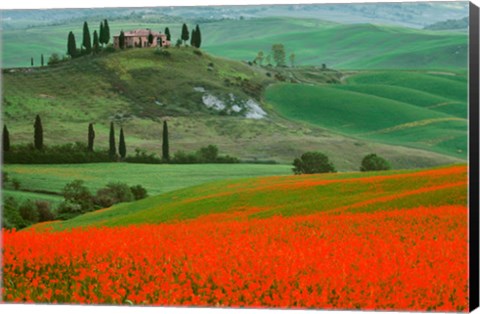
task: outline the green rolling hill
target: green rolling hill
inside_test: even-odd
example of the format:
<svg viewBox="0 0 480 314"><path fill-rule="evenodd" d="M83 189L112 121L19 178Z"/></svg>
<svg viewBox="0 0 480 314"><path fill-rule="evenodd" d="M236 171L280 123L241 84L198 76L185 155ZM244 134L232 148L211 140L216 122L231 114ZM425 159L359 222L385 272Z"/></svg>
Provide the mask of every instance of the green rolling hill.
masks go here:
<svg viewBox="0 0 480 314"><path fill-rule="evenodd" d="M347 85L332 85L312 86L293 84L274 85L266 91L266 100L283 116L298 121L302 121L344 134L359 138L368 139L385 143L393 143L404 146L420 148L461 158L467 158L467 135L466 95L467 84L457 80L448 79L438 75L410 72L389 71L385 72L358 74L349 78Z"/></svg>

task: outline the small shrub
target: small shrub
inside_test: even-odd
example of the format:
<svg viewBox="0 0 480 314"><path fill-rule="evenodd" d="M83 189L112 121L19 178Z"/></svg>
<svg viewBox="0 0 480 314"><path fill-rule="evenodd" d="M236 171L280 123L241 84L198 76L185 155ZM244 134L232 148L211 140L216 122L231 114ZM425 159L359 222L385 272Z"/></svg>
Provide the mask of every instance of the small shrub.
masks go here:
<svg viewBox="0 0 480 314"><path fill-rule="evenodd" d="M31 224L36 223L39 221L39 215L36 206L34 202L30 200L26 200L28 201L23 202L19 208L19 212L24 221Z"/></svg>
<svg viewBox="0 0 480 314"><path fill-rule="evenodd" d="M55 219L55 217L50 208L50 203L49 203L45 201L38 201L38 199L35 203L36 207L39 217L39 222L51 221Z"/></svg>
<svg viewBox="0 0 480 314"><path fill-rule="evenodd" d="M18 202L12 197L8 197L3 200L2 219L2 228L13 229L20 229L24 228L28 225L20 214L19 209Z"/></svg>
<svg viewBox="0 0 480 314"><path fill-rule="evenodd" d="M82 208L80 204L69 201L62 201L57 208L57 212L58 214L56 218L60 220L67 220L73 218L82 214L83 213Z"/></svg>
<svg viewBox="0 0 480 314"><path fill-rule="evenodd" d="M208 145L210 146L199 148L201 149L197 152L198 158L200 162L208 163L212 163L216 162L218 155L218 147L214 145Z"/></svg>
<svg viewBox="0 0 480 314"><path fill-rule="evenodd" d="M47 64L50 65L52 65L60 63L62 61L60 57L57 53L52 53L51 56L50 56Z"/></svg>
<svg viewBox="0 0 480 314"><path fill-rule="evenodd" d="M134 196L130 188L127 184L123 183L116 183L113 182L106 185L108 186L97 191L95 199L95 204L104 207L109 207L115 204L122 202L129 202L134 200Z"/></svg>
<svg viewBox="0 0 480 314"><path fill-rule="evenodd" d="M197 49L193 50L193 52L195 55L202 56L203 55L201 51Z"/></svg>
<svg viewBox="0 0 480 314"><path fill-rule="evenodd" d="M146 198L148 195L147 191L143 186L139 185L134 185L136 186L131 186L130 189L132 193L135 200L138 200Z"/></svg>
<svg viewBox="0 0 480 314"><path fill-rule="evenodd" d="M75 180L65 186L63 190L63 194L65 201L75 204L80 205L81 211L82 213L87 212L93 210L93 197L88 188L84 186L82 180Z"/></svg>
<svg viewBox="0 0 480 314"><path fill-rule="evenodd" d="M104 51L108 53L111 53L116 51L115 46L114 48L113 44L109 44L109 45L106 46L108 47L105 47Z"/></svg>
<svg viewBox="0 0 480 314"><path fill-rule="evenodd" d="M293 163L294 168L292 169L295 174L308 174L321 173L336 172L335 168L329 160L327 156L319 152L308 152L303 154L300 158L296 158Z"/></svg>
<svg viewBox="0 0 480 314"><path fill-rule="evenodd" d="M369 171L382 171L391 169L391 167L387 160L375 154L369 154L364 157L361 164L360 171L364 172Z"/></svg>

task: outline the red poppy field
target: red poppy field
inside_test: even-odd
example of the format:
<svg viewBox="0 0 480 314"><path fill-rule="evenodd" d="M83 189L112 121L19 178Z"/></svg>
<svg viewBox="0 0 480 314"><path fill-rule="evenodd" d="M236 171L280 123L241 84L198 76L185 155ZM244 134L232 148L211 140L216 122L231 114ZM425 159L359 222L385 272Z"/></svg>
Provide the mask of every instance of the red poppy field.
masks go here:
<svg viewBox="0 0 480 314"><path fill-rule="evenodd" d="M290 177L270 183L270 191L278 190L285 194L305 187L304 198L315 197L322 203L322 192L328 185L344 180L345 193L352 194L348 181L356 186L359 194L353 203L311 212L298 205L298 214L287 215L282 211L263 217L257 217L267 209L255 205L255 201L239 210L226 210L189 219L157 224L145 223L111 227L101 225L61 230L45 227L16 232L3 230L4 239L2 293L5 302L143 304L150 305L346 309L468 311L468 295L467 208L463 196L466 192L466 167L461 166L414 173L412 178L423 183L419 186L412 185L410 190L404 188L405 174L398 174L360 179L331 176L322 181L320 176ZM401 193L387 193L393 182L397 182ZM361 182L375 185L376 196L371 189L362 189ZM257 181L253 189L258 192L267 179ZM294 201L285 204L293 211ZM442 191L443 199L439 200L437 191ZM195 207L196 202L182 201ZM307 184L319 189L306 189Z"/></svg>

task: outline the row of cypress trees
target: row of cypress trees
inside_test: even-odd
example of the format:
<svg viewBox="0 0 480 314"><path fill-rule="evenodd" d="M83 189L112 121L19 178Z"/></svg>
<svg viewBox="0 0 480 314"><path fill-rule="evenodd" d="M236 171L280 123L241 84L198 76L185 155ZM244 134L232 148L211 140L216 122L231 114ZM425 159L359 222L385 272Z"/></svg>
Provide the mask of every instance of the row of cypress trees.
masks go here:
<svg viewBox="0 0 480 314"><path fill-rule="evenodd" d="M83 34L81 47L85 52L86 54L90 54L92 51L97 52L100 48L100 46L107 45L110 40L110 32L109 25L107 19L106 19L100 23L99 34L96 29L93 33L93 44L92 42L88 25L88 24L85 20L83 27ZM67 50L67 54L74 58L80 55L77 50L76 40L74 35L71 30L68 35Z"/></svg>
<svg viewBox="0 0 480 314"><path fill-rule="evenodd" d="M197 24L195 29L192 30L191 37L188 28L186 24L183 24L182 29L181 38L183 41L185 45L190 38L190 43L192 47L200 48L202 39L201 38L201 32L198 24Z"/></svg>
<svg viewBox="0 0 480 314"><path fill-rule="evenodd" d="M40 151L44 149L43 138L43 128L40 116L38 114L35 119L34 128L34 148ZM162 159L167 162L170 161L169 148L169 138L167 121L163 121L162 155ZM112 121L110 125L109 144L109 156L114 161L117 157L114 123ZM123 126L120 130L118 150L121 160L125 159L127 151ZM89 123L88 130L88 137L87 152L94 152L95 131L92 123ZM11 148L10 141L10 134L6 125L4 125L2 137L3 149L4 152L9 152Z"/></svg>

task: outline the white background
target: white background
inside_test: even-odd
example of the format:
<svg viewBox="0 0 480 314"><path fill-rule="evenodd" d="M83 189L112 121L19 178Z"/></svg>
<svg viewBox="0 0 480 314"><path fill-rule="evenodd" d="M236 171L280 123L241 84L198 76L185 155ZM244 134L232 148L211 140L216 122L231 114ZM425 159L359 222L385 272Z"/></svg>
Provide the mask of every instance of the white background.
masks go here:
<svg viewBox="0 0 480 314"><path fill-rule="evenodd" d="M205 5L236 5L259 4L281 4L304 3L351 3L374 2L425 2L427 1L400 0L395 1L389 0L355 0L345 1L339 0L335 1L321 0L199 0L195 1L189 0L95 0L70 1L40 0L35 1L29 0L2 0L0 3L0 10L5 9L25 9L48 8L79 8L102 7L135 7L158 6L182 6ZM174 314L205 314L209 313L218 314L298 314L321 313L329 313L329 311L275 310L214 309L208 308L201 309L181 308L139 307L117 306L74 306L52 305L8 305L2 304L0 307L0 313L4 314L15 313L37 313L41 314L46 313L57 314L82 314L86 312L90 314L155 314L159 313ZM333 311L334 314L376 314L379 312L337 311ZM480 0L473 0L472 2L480 7ZM472 313L480 314L480 308ZM390 312L393 313L406 313L404 312Z"/></svg>

